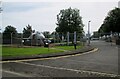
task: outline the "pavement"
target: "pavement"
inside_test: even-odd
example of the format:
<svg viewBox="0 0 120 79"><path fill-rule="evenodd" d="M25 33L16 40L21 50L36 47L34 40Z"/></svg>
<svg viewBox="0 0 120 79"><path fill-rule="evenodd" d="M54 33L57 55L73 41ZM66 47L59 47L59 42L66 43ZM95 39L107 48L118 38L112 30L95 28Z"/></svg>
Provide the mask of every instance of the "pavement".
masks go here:
<svg viewBox="0 0 120 79"><path fill-rule="evenodd" d="M3 79L7 79L8 77L13 79L17 79L16 77L35 77L41 78L58 77L93 77L113 77L116 79L117 79L119 75L119 70L118 72L119 66L118 59L119 53L118 55L119 50L119 46L115 46L113 43L111 47L111 43L106 42L102 41L98 40L100 41L91 41L91 46L99 48L99 50L94 50L88 51L84 53L75 54L57 57L44 58L30 59L20 60L16 60L2 61L2 73Z"/></svg>
<svg viewBox="0 0 120 79"><path fill-rule="evenodd" d="M70 51L61 52L57 53L46 54L38 55L26 56L22 56L8 57L2 57L2 61L15 60L20 60L31 59L44 58L57 57L61 56L72 55L86 52L93 50L95 47L91 46L85 46L80 49L78 49Z"/></svg>

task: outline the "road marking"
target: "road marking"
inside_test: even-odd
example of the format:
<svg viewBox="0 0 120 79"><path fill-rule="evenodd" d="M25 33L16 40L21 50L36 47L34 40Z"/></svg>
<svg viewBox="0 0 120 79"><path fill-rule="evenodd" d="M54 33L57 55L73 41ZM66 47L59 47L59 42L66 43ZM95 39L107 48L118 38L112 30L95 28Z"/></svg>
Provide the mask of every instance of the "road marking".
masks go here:
<svg viewBox="0 0 120 79"><path fill-rule="evenodd" d="M109 64L97 62L91 61L85 61L79 60L81 61L78 60L70 59L66 59L64 60L69 60L75 62L82 63L80 62L85 63L83 62L87 63L86 62L88 63L100 65L103 64L107 66L113 66L117 68L118 66L113 65L115 64ZM117 63L116 63L117 65L119 64Z"/></svg>
<svg viewBox="0 0 120 79"><path fill-rule="evenodd" d="M0 70L0 72L4 72L15 75L23 77L35 77L37 76L25 74L21 73L18 73L13 71L3 70L4 69ZM48 76L40 76L39 74L39 77L50 77ZM5 77L7 77L6 75Z"/></svg>
<svg viewBox="0 0 120 79"><path fill-rule="evenodd" d="M10 73L11 74L23 77L33 77L29 75L29 76L25 74L21 73L13 72L14 71L2 70L4 69L0 70L2 72Z"/></svg>
<svg viewBox="0 0 120 79"><path fill-rule="evenodd" d="M112 74L101 72L94 71L80 70L72 69L59 67L56 67L44 65L40 65L34 64L23 62L16 62L19 63L24 64L32 66L43 67L48 68L57 69L64 70L71 71L79 73L84 74L86 73L90 75L91 74L103 76L106 77L104 76L114 77L118 77L119 76L120 78L120 75Z"/></svg>
<svg viewBox="0 0 120 79"><path fill-rule="evenodd" d="M26 59L20 60L16 60L4 61L0 61L0 63L4 63L15 62L21 62L30 61L43 60L47 60L54 59L65 58L73 56L79 56L87 54L98 51L98 48L96 48L92 50L81 54L69 55L56 57L44 58L31 59Z"/></svg>

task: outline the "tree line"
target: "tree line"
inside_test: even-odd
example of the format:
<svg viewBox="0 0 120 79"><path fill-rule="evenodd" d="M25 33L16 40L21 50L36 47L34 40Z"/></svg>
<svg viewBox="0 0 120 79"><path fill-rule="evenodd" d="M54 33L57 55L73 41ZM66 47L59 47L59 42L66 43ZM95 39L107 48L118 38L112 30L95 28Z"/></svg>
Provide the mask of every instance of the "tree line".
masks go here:
<svg viewBox="0 0 120 79"><path fill-rule="evenodd" d="M3 32L3 39L11 39L12 36L12 38L21 37L21 34L23 38L28 38L31 34L35 32L35 30L33 30L31 25L28 24L24 29L23 27L23 33L18 33L15 27L11 25L7 25L9 26L5 27L5 30ZM46 38L49 38L50 36L50 32L48 31L44 31L43 33ZM20 36L19 37L19 35L20 35Z"/></svg>
<svg viewBox="0 0 120 79"><path fill-rule="evenodd" d="M114 8L114 9L109 11L102 24L98 31L98 33L101 33L101 36L106 35L108 35L112 33L118 33L119 36L120 30L120 8Z"/></svg>
<svg viewBox="0 0 120 79"><path fill-rule="evenodd" d="M7 25L9 26L5 27L5 30L3 32L3 39L11 39L11 35L12 37L13 38L17 37L17 35L21 34L19 33L18 33L15 27L11 25ZM32 32L32 28L28 23L28 27L27 25L26 28L23 29L23 37L29 37Z"/></svg>

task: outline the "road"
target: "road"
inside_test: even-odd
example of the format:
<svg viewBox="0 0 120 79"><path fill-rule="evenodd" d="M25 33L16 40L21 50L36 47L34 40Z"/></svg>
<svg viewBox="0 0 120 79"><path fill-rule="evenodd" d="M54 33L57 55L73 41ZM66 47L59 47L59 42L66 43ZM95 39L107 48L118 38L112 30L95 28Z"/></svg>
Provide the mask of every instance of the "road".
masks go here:
<svg viewBox="0 0 120 79"><path fill-rule="evenodd" d="M92 77L103 76L107 76L111 75L113 76L118 74L118 46L114 45L114 43L111 47L111 44L103 41L91 41L91 45L96 47L100 49L97 51L82 55L69 56L47 59L42 59L30 60L22 61L8 62L4 62L2 63L2 67L3 77Z"/></svg>

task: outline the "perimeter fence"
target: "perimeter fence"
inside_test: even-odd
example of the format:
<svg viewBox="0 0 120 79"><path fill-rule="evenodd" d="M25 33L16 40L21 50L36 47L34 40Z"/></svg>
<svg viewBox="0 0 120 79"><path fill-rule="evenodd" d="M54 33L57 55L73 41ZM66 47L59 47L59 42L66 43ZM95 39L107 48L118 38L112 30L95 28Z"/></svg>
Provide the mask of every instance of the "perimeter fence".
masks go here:
<svg viewBox="0 0 120 79"><path fill-rule="evenodd" d="M76 43L78 45L87 45L89 38L88 40L88 36L85 36L80 33L75 33L77 32L72 33L66 32L68 33L55 33L47 36L46 34L45 36L42 34L25 34L25 35L21 33L16 34L12 33L5 33L0 35L2 39L0 39L0 42L1 40L3 45L19 46L45 46L46 42L47 43L58 45L74 45ZM112 42L118 45L120 45L120 33L96 33L98 34L94 34L91 36L90 37L91 42L93 40L103 40L107 42Z"/></svg>
<svg viewBox="0 0 120 79"><path fill-rule="evenodd" d="M74 45L74 43L78 44L79 45L85 45L87 39L83 37L84 36L79 33L73 32L75 33L71 33L67 32L69 33L64 34L66 33L55 33L48 36L46 35L44 36L40 34L25 34L25 35L21 33L17 34L11 33L6 33L2 34L2 43L3 45L14 46L43 46L47 43L58 45Z"/></svg>

